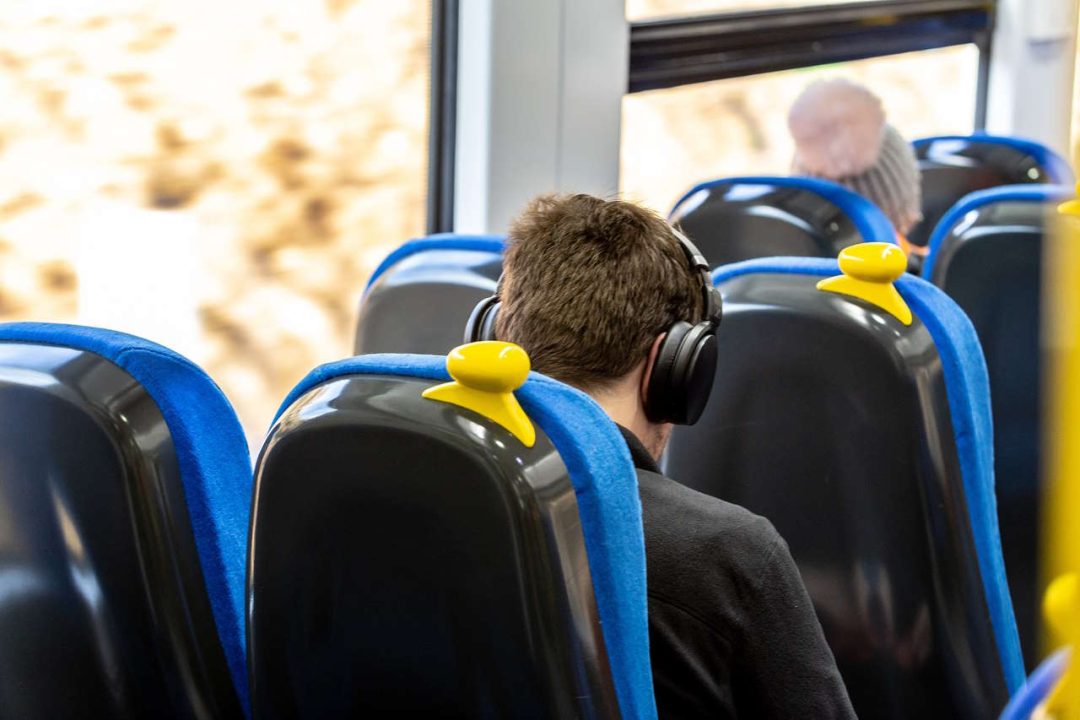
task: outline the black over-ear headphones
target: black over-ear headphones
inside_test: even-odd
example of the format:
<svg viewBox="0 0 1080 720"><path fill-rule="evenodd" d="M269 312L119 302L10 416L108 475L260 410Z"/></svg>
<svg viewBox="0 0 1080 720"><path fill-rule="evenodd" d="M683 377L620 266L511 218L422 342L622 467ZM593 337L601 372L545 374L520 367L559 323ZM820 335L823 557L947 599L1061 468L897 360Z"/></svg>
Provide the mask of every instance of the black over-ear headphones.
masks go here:
<svg viewBox="0 0 1080 720"><path fill-rule="evenodd" d="M708 263L694 244L676 229L675 234L686 256L690 272L701 277L704 319L694 325L682 320L674 322L666 331L649 378L645 396L645 412L650 421L657 423L694 424L702 414L714 381L718 356L715 335L722 317L722 298L710 279ZM474 308L467 322L464 339L466 343L495 339L495 322L501 303L497 294L480 301Z"/></svg>

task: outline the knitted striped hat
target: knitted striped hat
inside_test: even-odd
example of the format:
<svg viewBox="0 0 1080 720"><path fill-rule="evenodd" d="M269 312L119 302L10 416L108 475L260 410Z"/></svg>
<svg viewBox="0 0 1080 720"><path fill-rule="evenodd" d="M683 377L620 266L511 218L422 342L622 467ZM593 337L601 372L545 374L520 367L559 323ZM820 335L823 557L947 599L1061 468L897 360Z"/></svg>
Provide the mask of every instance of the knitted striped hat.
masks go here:
<svg viewBox="0 0 1080 720"><path fill-rule="evenodd" d="M796 145L793 173L835 181L864 196L879 206L901 234L905 234L922 218L920 175L913 149L893 127L887 123L880 99L865 87L843 79L814 82L804 90L789 111L788 125Z"/></svg>

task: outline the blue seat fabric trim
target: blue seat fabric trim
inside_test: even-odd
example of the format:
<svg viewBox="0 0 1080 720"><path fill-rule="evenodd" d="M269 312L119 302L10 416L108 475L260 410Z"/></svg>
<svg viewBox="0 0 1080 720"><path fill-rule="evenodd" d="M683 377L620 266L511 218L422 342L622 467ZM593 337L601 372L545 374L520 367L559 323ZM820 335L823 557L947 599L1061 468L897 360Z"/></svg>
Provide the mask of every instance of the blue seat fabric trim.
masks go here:
<svg viewBox="0 0 1080 720"><path fill-rule="evenodd" d="M144 387L161 412L174 444L188 512L212 611L231 675L246 714L251 714L246 665L244 607L248 531L252 494L252 470L246 438L232 406L210 377L186 358L158 344L120 332L87 327L41 323L0 324L0 341L63 347L96 353L121 368Z"/></svg>
<svg viewBox="0 0 1080 720"><path fill-rule="evenodd" d="M1048 176L1048 183L1073 185L1075 181L1073 172L1068 162L1056 152L1039 142L1024 138L994 135L985 133L974 133L970 135L952 135L934 136L913 140L912 145L917 148L938 141L946 141L953 140L1003 145L1011 147L1032 157Z"/></svg>
<svg viewBox="0 0 1080 720"><path fill-rule="evenodd" d="M505 246L504 236L495 235L461 235L450 233L443 233L410 240L391 252L378 266L369 279L365 289L365 293L384 273L397 263L413 255L430 250L458 250L491 252L501 254Z"/></svg>
<svg viewBox="0 0 1080 720"><path fill-rule="evenodd" d="M937 252L945 239L953 229L968 213L990 204L1010 202L1028 202L1039 203L1060 202L1070 199L1075 195L1072 187L1061 185L1022 184L1001 186L973 192L966 195L950 208L935 227L928 243L928 255L921 272L923 278L930 278L935 264Z"/></svg>
<svg viewBox="0 0 1080 720"><path fill-rule="evenodd" d="M1064 673L1069 661L1070 651L1063 648L1047 658L1038 666L1020 689L1011 699L1001 714L999 720L1029 720L1035 710L1051 693Z"/></svg>
<svg viewBox="0 0 1080 720"><path fill-rule="evenodd" d="M626 444L613 422L591 398L574 388L533 372L525 384L515 393L529 417L541 427L559 453L574 485L598 611L622 717L651 720L657 717L649 657L644 538L636 475ZM361 374L376 374L448 381L445 356L383 354L355 357L317 367L290 392L274 419L310 389L338 377Z"/></svg>
<svg viewBox="0 0 1080 720"><path fill-rule="evenodd" d="M800 189L817 194L837 207L849 217L865 241L870 242L888 242L896 245L896 233L891 223L881 210L866 198L837 183L816 178L802 177L764 176L748 176L716 179L700 183L684 194L674 206L668 217L673 217L683 203L698 192L723 185L758 185Z"/></svg>
<svg viewBox="0 0 1080 720"><path fill-rule="evenodd" d="M993 436L988 375L982 350L971 322L958 306L939 289L920 278L906 274L894 283L903 298L931 335L942 362L949 408L981 577L1005 679L1010 694L1015 692L1024 682L1024 670L1017 628L1007 583L998 525L993 465ZM827 277L840 274L837 261L817 258L762 258L722 266L712 273L716 285L745 274L791 274Z"/></svg>

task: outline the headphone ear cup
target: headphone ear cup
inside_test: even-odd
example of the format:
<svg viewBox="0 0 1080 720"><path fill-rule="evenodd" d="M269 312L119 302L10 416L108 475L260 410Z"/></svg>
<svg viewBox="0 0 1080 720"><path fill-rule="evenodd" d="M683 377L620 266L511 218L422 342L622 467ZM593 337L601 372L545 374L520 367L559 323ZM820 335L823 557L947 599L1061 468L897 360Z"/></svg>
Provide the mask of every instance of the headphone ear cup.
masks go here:
<svg viewBox="0 0 1080 720"><path fill-rule="evenodd" d="M691 326L684 321L673 325L659 351L648 386L645 407L646 415L650 421L658 423L692 424L699 419L706 405L715 377L717 362L717 348L713 324L706 322Z"/></svg>
<svg viewBox="0 0 1080 720"><path fill-rule="evenodd" d="M675 383L678 372L679 351L687 335L694 327L684 321L679 321L671 326L661 344L648 381L645 399L645 410L647 418L654 423L672 422L672 410L676 401L676 390Z"/></svg>
<svg viewBox="0 0 1080 720"><path fill-rule="evenodd" d="M495 339L495 322L498 310L501 304L497 295L493 295L482 300L475 306L468 319L465 329L464 342L469 343Z"/></svg>
<svg viewBox="0 0 1080 720"><path fill-rule="evenodd" d="M718 360L718 349L714 329L706 323L698 326L704 332L694 342L686 344L690 354L685 363L685 374L681 380L682 400L680 406L681 416L672 422L687 425L691 425L697 422L706 407L715 380Z"/></svg>

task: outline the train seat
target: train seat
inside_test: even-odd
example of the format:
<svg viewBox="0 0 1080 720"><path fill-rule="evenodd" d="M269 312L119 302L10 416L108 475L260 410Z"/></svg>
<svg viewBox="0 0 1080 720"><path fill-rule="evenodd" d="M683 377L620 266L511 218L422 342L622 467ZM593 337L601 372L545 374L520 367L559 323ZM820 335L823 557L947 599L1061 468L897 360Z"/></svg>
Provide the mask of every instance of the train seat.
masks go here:
<svg viewBox="0 0 1080 720"><path fill-rule="evenodd" d="M257 463L249 590L253 706L256 717L342 717L355 716L656 718L648 655L644 544L635 472L623 439L598 405L577 390L525 370L503 390L525 382L516 393L536 435L529 447L510 429L482 414L421 396L447 377L447 357L367 354L320 367L303 380L286 399ZM495 346L519 348L501 343L477 343L458 350Z"/></svg>
<svg viewBox="0 0 1080 720"><path fill-rule="evenodd" d="M791 548L860 718L993 718L1023 681L1023 664L1002 560L995 508L986 371L974 332L964 315L938 288L907 274L894 283L911 314L904 325L902 307L893 314L864 300L817 289L819 281L839 274L836 260L773 257L718 268L713 275L724 296L725 318L717 337L721 354L714 390L697 425L675 428L665 461L666 474L700 491L747 507L771 520ZM890 279L902 275L904 259L897 248L891 255Z"/></svg>
<svg viewBox="0 0 1080 720"><path fill-rule="evenodd" d="M1034 667L1039 622L1038 601L1042 590L1038 585L1041 424L1041 309L1044 226L1057 204L1074 196L1072 188L1052 185L1015 185L988 189L970 194L948 211L930 238L930 254L923 269L924 277L946 292L972 320L988 365L994 427L994 458L1003 549L1022 642L1028 667Z"/></svg>
<svg viewBox="0 0 1080 720"><path fill-rule="evenodd" d="M842 249L854 244L871 241L895 242L895 233L890 222L880 209L861 196L837 184L823 180L795 177L739 177L704 182L691 189L677 202L668 219L683 229L714 267L757 257L786 256L834 258Z"/></svg>
<svg viewBox="0 0 1080 720"><path fill-rule="evenodd" d="M0 326L0 716L15 718L108 717L243 718L247 695L242 604L252 467L245 438L231 406L207 375L184 358L156 344L117 332L62 325L19 323Z"/></svg>
<svg viewBox="0 0 1080 720"><path fill-rule="evenodd" d="M460 343L466 322L473 307L482 299L494 293L496 282L501 272L502 238L497 236L479 236L440 234L409 241L390 254L377 268L369 281L361 302L354 349L355 354L386 353L420 353L445 354Z"/></svg>
<svg viewBox="0 0 1080 720"><path fill-rule="evenodd" d="M1067 162L1053 151L1037 142L1017 138L982 134L967 136L941 136L922 138L913 142L922 176L923 219L909 234L908 240L917 245L927 245L930 236L948 210L970 192L1003 185L1022 184L1074 184L1073 174Z"/></svg>

